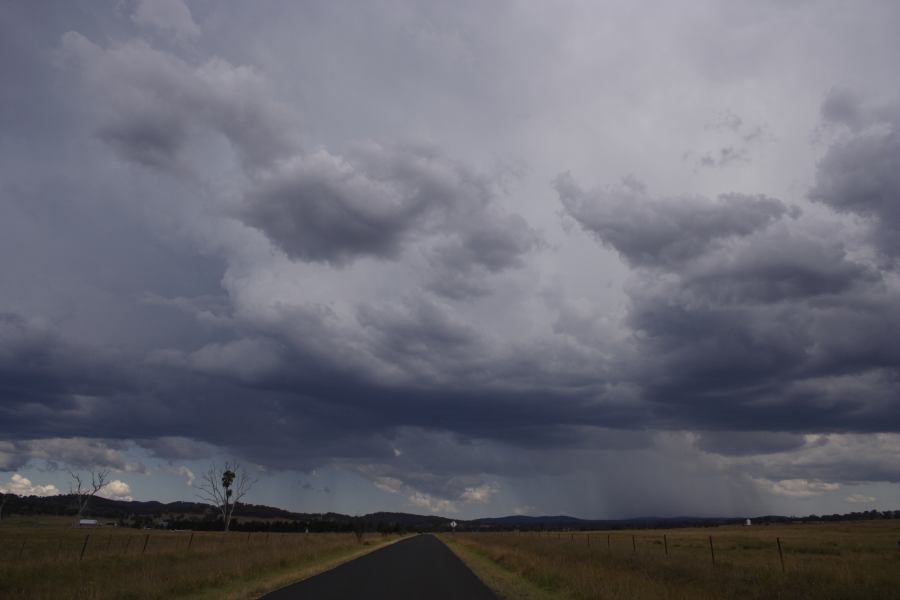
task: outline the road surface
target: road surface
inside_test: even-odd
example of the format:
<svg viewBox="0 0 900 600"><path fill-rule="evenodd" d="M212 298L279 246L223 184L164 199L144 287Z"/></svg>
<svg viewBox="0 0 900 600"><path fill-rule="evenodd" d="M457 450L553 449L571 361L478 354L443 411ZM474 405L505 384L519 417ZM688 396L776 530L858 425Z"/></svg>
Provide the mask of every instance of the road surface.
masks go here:
<svg viewBox="0 0 900 600"><path fill-rule="evenodd" d="M260 600L336 600L340 599L385 600L497 600L496 596L474 575L464 563L433 535L419 535L393 544L321 574L266 595Z"/></svg>

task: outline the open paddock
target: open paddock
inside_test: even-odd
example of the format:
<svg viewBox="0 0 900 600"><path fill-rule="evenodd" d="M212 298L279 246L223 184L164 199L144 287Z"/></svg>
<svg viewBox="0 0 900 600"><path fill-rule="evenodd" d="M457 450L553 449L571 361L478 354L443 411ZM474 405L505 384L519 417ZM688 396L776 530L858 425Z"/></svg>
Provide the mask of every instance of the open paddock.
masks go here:
<svg viewBox="0 0 900 600"><path fill-rule="evenodd" d="M90 600L115 599L210 598L254 598L264 592L308 576L397 539L370 533L361 544L353 533L334 533L198 532L124 529L114 527L80 528L49 526L42 520L38 526L0 527L0 596L3 600L66 598Z"/></svg>
<svg viewBox="0 0 900 600"><path fill-rule="evenodd" d="M493 580L498 592L507 597L524 596L522 591L504 592L504 584L518 579L530 586L535 598L676 599L750 598L819 599L857 599L900 598L900 520L849 523L622 531L474 533L445 534L441 536L484 580Z"/></svg>

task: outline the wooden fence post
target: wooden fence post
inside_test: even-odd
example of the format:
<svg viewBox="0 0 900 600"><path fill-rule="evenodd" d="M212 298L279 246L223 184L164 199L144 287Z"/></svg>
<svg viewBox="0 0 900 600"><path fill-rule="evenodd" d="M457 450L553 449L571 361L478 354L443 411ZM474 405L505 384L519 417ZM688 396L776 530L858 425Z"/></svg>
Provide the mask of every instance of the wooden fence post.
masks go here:
<svg viewBox="0 0 900 600"><path fill-rule="evenodd" d="M194 537L194 532L192 531L190 536L189 541L187 548L187 550L190 550L191 548Z"/></svg>
<svg viewBox="0 0 900 600"><path fill-rule="evenodd" d="M90 534L87 534L84 541L79 560L83 559L90 536Z"/></svg>
<svg viewBox="0 0 900 600"><path fill-rule="evenodd" d="M19 553L18 554L18 558L21 559L23 555L27 539L28 538L24 538L20 547Z"/></svg>
<svg viewBox="0 0 900 600"><path fill-rule="evenodd" d="M587 540L587 546L590 547L591 545L591 541L590 534L587 534L586 538Z"/></svg>
<svg viewBox="0 0 900 600"><path fill-rule="evenodd" d="M608 549L611 549L611 534L609 534L607 535Z"/></svg>
<svg viewBox="0 0 900 600"><path fill-rule="evenodd" d="M713 565L715 565L715 560L714 549L713 544L712 537L710 534L709 539L709 544L711 555L711 560Z"/></svg>
<svg viewBox="0 0 900 600"><path fill-rule="evenodd" d="M778 552L781 566L783 574L785 571L785 565L784 561L782 545L780 541L780 537L776 538Z"/></svg>
<svg viewBox="0 0 900 600"><path fill-rule="evenodd" d="M664 548L665 554L668 558L669 553L668 551L667 536L668 535L664 534Z"/></svg>
<svg viewBox="0 0 900 600"><path fill-rule="evenodd" d="M634 552L636 553L636 546L635 535L632 535L633 551Z"/></svg>
<svg viewBox="0 0 900 600"><path fill-rule="evenodd" d="M145 540L142 551L141 555L145 554L149 542L150 536L150 534L146 534Z"/></svg>

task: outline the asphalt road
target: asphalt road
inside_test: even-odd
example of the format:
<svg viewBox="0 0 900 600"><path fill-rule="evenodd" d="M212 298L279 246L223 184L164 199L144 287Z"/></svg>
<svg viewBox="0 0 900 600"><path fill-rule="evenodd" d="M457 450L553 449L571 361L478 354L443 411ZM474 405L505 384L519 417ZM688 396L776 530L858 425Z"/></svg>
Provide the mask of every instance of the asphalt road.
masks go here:
<svg viewBox="0 0 900 600"><path fill-rule="evenodd" d="M464 563L433 535L419 535L396 543L308 579L266 595L260 600L328 600L349 599L372 600L497 600L496 596L480 581Z"/></svg>

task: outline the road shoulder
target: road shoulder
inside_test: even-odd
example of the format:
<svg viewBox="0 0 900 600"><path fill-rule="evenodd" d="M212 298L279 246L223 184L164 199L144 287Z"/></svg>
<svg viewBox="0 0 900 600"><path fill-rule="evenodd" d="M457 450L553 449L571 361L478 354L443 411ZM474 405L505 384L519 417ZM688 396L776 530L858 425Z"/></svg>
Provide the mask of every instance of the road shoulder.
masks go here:
<svg viewBox="0 0 900 600"><path fill-rule="evenodd" d="M226 588L210 588L183 598L183 600L256 600L263 596L338 567L346 563L411 537L407 535L383 541L369 541L370 545L364 546L351 553L343 553L325 558L313 564L305 565L301 567L293 566L274 572L268 572L255 579L236 582Z"/></svg>
<svg viewBox="0 0 900 600"><path fill-rule="evenodd" d="M437 536L457 557L461 559L476 576L502 600L565 600L567 596L549 592L538 587L515 572L500 565L474 550L454 540L452 534L441 534Z"/></svg>

